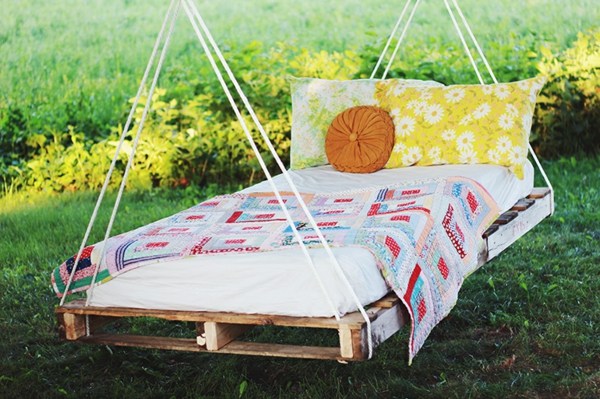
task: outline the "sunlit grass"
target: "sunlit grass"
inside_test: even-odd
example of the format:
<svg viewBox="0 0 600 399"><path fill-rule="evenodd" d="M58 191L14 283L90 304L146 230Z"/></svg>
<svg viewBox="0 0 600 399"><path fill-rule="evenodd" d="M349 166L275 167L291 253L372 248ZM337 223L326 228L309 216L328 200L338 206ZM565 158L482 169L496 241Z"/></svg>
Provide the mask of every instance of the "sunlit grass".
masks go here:
<svg viewBox="0 0 600 399"><path fill-rule="evenodd" d="M70 123L91 137L105 135L109 128L123 122L128 100L134 94L168 3L164 0L118 0L67 1L3 0L0 24L0 108L18 109L25 116L27 127L35 132L45 133L49 130L65 130ZM262 41L268 49L280 41L317 51L323 49L329 51L358 50L368 44L380 46L391 30L404 4L400 1L353 0L346 1L237 0L233 1L198 1L199 8L217 40L225 48L240 48L254 40ZM498 49L504 53L506 46L522 46L533 42L547 45L554 50L565 48L573 41L577 33L598 25L600 9L594 0L571 2L548 0L515 1L511 0L493 1L461 0L461 4L484 48L493 56ZM160 85L167 88L178 83L185 84L198 77L195 71L206 60L183 14L174 37ZM460 46L442 2L430 0L422 2L405 43L418 48ZM412 53L401 52L399 59L412 59Z"/></svg>

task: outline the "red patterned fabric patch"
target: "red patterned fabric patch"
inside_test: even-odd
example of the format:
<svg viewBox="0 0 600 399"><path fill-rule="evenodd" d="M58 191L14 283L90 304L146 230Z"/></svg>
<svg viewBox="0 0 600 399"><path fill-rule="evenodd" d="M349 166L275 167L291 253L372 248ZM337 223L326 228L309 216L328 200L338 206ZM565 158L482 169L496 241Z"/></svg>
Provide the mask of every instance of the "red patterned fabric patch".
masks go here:
<svg viewBox="0 0 600 399"><path fill-rule="evenodd" d="M470 209L472 213L476 213L477 210L479 206L479 203L474 195L470 190L467 195L467 199Z"/></svg>
<svg viewBox="0 0 600 399"><path fill-rule="evenodd" d="M445 261L442 257L440 257L438 262L437 266L444 279L447 279L449 274L449 270L447 265Z"/></svg>
<svg viewBox="0 0 600 399"><path fill-rule="evenodd" d="M385 240L385 244L390 250L395 258L397 258L401 250L400 246L398 244L394 239L389 236L386 236Z"/></svg>

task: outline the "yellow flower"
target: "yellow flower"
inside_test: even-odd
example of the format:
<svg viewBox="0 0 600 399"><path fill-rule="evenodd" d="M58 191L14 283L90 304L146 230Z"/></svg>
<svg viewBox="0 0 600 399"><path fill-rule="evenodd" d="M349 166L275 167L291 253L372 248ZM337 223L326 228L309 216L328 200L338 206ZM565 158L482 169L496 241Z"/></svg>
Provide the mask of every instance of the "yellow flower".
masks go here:
<svg viewBox="0 0 600 399"><path fill-rule="evenodd" d="M470 114L466 114L459 122L459 125L464 126L464 125L468 125L472 120L472 116Z"/></svg>
<svg viewBox="0 0 600 399"><path fill-rule="evenodd" d="M425 111L427 107L427 103L424 101L412 100L407 104L407 108L413 110L414 114L418 116L422 115L424 111Z"/></svg>
<svg viewBox="0 0 600 399"><path fill-rule="evenodd" d="M508 152L508 157L509 161L513 164L517 164L521 163L525 155L523 149L518 146L513 146Z"/></svg>
<svg viewBox="0 0 600 399"><path fill-rule="evenodd" d="M526 131L528 131L531 129L532 121L532 115L527 113L523 115L522 120L522 129Z"/></svg>
<svg viewBox="0 0 600 399"><path fill-rule="evenodd" d="M441 149L438 147L433 147L428 151L428 155L431 160L432 164L444 164L445 162L441 157Z"/></svg>
<svg viewBox="0 0 600 399"><path fill-rule="evenodd" d="M508 151L512 146L513 145L511 141L508 137L501 137L497 139L496 150L501 154L502 154Z"/></svg>
<svg viewBox="0 0 600 399"><path fill-rule="evenodd" d="M487 151L488 160L495 164L499 164L500 163L501 155L499 151L497 150L491 149Z"/></svg>
<svg viewBox="0 0 600 399"><path fill-rule="evenodd" d="M497 85L494 90L494 92L495 96L502 100L506 99L510 94L510 93L507 86L505 85Z"/></svg>
<svg viewBox="0 0 600 399"><path fill-rule="evenodd" d="M492 94L493 90L493 86L489 85L483 85L481 86L482 92L483 94L488 95Z"/></svg>
<svg viewBox="0 0 600 399"><path fill-rule="evenodd" d="M528 80L524 80L522 81L518 81L517 83L517 87L524 91L528 91L530 87L530 81Z"/></svg>
<svg viewBox="0 0 600 399"><path fill-rule="evenodd" d="M405 151L406 149L406 145L402 143L396 143L393 148L393 152L396 153L400 153Z"/></svg>
<svg viewBox="0 0 600 399"><path fill-rule="evenodd" d="M393 95L397 96L400 95L406 91L407 86L405 85L396 84L392 91Z"/></svg>
<svg viewBox="0 0 600 399"><path fill-rule="evenodd" d="M461 163L469 164L478 163L478 161L477 152L472 149L473 148L469 146L469 148L466 148L460 151L459 155L459 159Z"/></svg>
<svg viewBox="0 0 600 399"><path fill-rule="evenodd" d="M506 113L511 116L513 117L517 117L519 113L519 112L516 106L512 104L506 104Z"/></svg>

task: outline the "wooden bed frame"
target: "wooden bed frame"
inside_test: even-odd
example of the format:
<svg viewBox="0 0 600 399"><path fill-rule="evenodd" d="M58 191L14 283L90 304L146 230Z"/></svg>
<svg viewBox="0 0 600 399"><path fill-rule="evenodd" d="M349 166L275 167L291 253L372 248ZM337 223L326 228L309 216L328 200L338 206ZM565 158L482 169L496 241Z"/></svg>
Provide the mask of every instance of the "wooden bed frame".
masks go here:
<svg viewBox="0 0 600 399"><path fill-rule="evenodd" d="M312 317L300 317L212 312L159 310L134 308L85 306L85 300L75 300L56 308L60 337L66 340L87 343L186 351L267 356L350 361L364 360L368 357L366 323L359 312L347 314L338 321L334 318ZM478 259L479 267L498 255L515 241L552 213L553 199L549 188L535 188L529 196L520 200L508 211L501 215L483 235L484 245ZM307 346L243 341L238 339L247 330L259 325L266 325L338 330L340 346L332 347ZM102 327L119 319L146 317L175 321L194 322L196 327L196 339L140 335L119 334L102 332ZM395 294L391 293L366 307L371 323L373 349L383 342L410 321L404 306Z"/></svg>

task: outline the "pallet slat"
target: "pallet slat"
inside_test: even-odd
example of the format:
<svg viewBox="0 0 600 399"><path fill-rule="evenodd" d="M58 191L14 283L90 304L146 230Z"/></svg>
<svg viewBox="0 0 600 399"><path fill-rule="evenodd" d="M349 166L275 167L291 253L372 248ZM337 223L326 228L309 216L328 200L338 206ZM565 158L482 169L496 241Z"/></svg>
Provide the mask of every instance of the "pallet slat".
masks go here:
<svg viewBox="0 0 600 399"><path fill-rule="evenodd" d="M513 211L507 211L498 217L494 223L495 224L500 225L504 225L510 222L516 218L519 214L519 212Z"/></svg>
<svg viewBox="0 0 600 399"><path fill-rule="evenodd" d="M532 206L535 202L535 201L536 200L523 198L518 201L511 209L513 211L521 212L527 209Z"/></svg>
<svg viewBox="0 0 600 399"><path fill-rule="evenodd" d="M487 238L498 230L499 226L498 224L492 224L483 234L482 236L484 239Z"/></svg>
<svg viewBox="0 0 600 399"><path fill-rule="evenodd" d="M550 189L545 187L541 188L535 187L537 188L533 188L532 192L527 196L527 199L541 199L545 197L551 193Z"/></svg>
<svg viewBox="0 0 600 399"><path fill-rule="evenodd" d="M138 308L85 306L85 300L76 300L57 308L55 312L74 314L119 317L151 317L174 321L181 321L202 322L211 321L221 323L263 325L272 325L290 327L304 327L337 329L341 323L359 329L363 318L356 317L351 314L341 318L339 322L333 318L317 317L301 317L254 314L244 314L221 312L212 312L169 310L162 310Z"/></svg>
<svg viewBox="0 0 600 399"><path fill-rule="evenodd" d="M393 293L390 293L388 294L382 298L370 304L371 307L388 308L390 308L400 301L397 295Z"/></svg>
<svg viewBox="0 0 600 399"><path fill-rule="evenodd" d="M494 232L485 238L487 250L487 259L488 261L494 258L545 218L551 214L551 197L547 194L551 193L549 189L544 188L542 189L534 189L528 199L535 199L534 203L523 210L518 212L509 211L517 215L511 218L508 222L502 224L498 223L498 229Z"/></svg>
<svg viewBox="0 0 600 399"><path fill-rule="evenodd" d="M154 349L225 354L258 355L263 356L287 357L328 360L344 360L340 355L339 348L310 346L289 345L268 343L245 342L237 341L232 342L217 351L209 351L204 347L197 345L195 339L131 335L96 334L96 335L82 337L76 341L88 344L96 344Z"/></svg>

